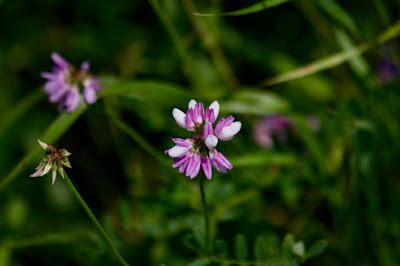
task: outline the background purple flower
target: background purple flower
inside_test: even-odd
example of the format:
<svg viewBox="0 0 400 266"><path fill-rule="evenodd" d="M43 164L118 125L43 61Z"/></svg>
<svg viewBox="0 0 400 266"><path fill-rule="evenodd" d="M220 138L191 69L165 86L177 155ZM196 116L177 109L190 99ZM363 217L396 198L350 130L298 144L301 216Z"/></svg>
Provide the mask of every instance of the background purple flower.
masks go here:
<svg viewBox="0 0 400 266"><path fill-rule="evenodd" d="M44 90L49 96L50 103L61 102L59 110L62 111L66 110L69 112L73 112L78 107L81 96L80 91L83 90L84 98L87 104L92 104L96 101L97 93L101 88L99 85L99 79L88 74L90 67L89 62L83 62L78 71L62 57L56 53L52 53L51 57L55 64L53 67L53 72L42 72L41 76L47 80L44 86Z"/></svg>
<svg viewBox="0 0 400 266"><path fill-rule="evenodd" d="M262 118L257 121L255 125L254 134L254 138L257 144L263 147L268 149L274 147L274 137L283 145L287 142L287 136L286 129L292 129L295 127L294 123L283 115L270 115Z"/></svg>

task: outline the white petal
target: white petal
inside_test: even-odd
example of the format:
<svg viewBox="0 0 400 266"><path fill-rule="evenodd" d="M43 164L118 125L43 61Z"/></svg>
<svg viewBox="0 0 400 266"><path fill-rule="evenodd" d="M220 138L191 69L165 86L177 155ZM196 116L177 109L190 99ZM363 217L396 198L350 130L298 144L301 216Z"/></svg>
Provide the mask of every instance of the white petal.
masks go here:
<svg viewBox="0 0 400 266"><path fill-rule="evenodd" d="M48 149L48 144L47 144L43 142L38 139L37 140L42 148L46 150Z"/></svg>
<svg viewBox="0 0 400 266"><path fill-rule="evenodd" d="M52 167L52 164L46 164L42 173L41 176L43 176L49 172Z"/></svg>
<svg viewBox="0 0 400 266"><path fill-rule="evenodd" d="M188 107L190 110L191 108L194 109L194 108L197 103L194 99L193 99L189 102Z"/></svg>
<svg viewBox="0 0 400 266"><path fill-rule="evenodd" d="M182 127L182 128L186 128L186 124L185 122L186 118L186 114L180 110L176 108L174 108L172 114L178 125Z"/></svg>
<svg viewBox="0 0 400 266"><path fill-rule="evenodd" d="M217 102L219 101L214 101L210 106L209 108L214 110L215 119L217 119L219 113L220 107L219 103Z"/></svg>
<svg viewBox="0 0 400 266"><path fill-rule="evenodd" d="M177 158L181 157L189 151L190 147L186 147L177 145L173 147L168 151L168 155L173 158Z"/></svg>
<svg viewBox="0 0 400 266"><path fill-rule="evenodd" d="M218 137L221 140L225 141L230 140L240 131L241 127L241 122L237 122L239 121L235 122L234 122L229 126L223 128L222 131Z"/></svg>
<svg viewBox="0 0 400 266"><path fill-rule="evenodd" d="M63 179L64 179L64 171L62 167L58 167L58 170Z"/></svg>
<svg viewBox="0 0 400 266"><path fill-rule="evenodd" d="M56 172L57 174L56 169L54 169L52 173L52 185L54 185L56 178Z"/></svg>
<svg viewBox="0 0 400 266"><path fill-rule="evenodd" d="M213 135L210 135L206 138L205 143L205 144L210 150L217 146L218 142L218 138Z"/></svg>

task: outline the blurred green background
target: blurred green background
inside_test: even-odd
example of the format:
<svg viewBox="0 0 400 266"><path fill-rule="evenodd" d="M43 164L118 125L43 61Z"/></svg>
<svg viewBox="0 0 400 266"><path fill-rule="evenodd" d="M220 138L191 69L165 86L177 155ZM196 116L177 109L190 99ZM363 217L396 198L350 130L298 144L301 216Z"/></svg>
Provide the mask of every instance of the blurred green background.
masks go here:
<svg viewBox="0 0 400 266"><path fill-rule="evenodd" d="M162 152L173 146L172 137L190 137L189 133L177 126L171 114L173 107L185 110L190 99L201 101L207 106L216 99L221 103L220 117L232 115L243 124L241 132L230 142L220 142L218 148L235 167L225 175L213 171L213 179L206 182L206 193L210 211L212 233L216 240L217 257L257 260L256 242L261 241L268 252L268 261L286 263L307 258L292 251L285 253L291 234L309 250L315 241L326 240L328 245L323 253L306 261L304 265L400 265L400 205L399 128L400 100L398 72L399 52L398 40L400 3L394 0L352 1L326 0L295 0L242 16L194 16L193 13L217 13L238 10L261 1L184 0L114 1L42 1L2 0L0 4L0 178L0 238L0 265L119 265L113 253L98 233L61 178L51 187L51 177L29 178L41 156L37 141L57 118L62 120L44 141L71 152L71 167L67 172L126 260L133 265L209 265L191 244L203 222L198 179L190 180L170 167L173 161ZM52 70L51 52L57 52L77 67L82 61L90 61L92 73L101 78L104 90L97 102L74 115L58 114L58 104L50 104L41 87L45 82L39 72ZM279 113L295 125L287 130L287 140L281 143L273 135L275 146L268 148L261 147L253 137L262 117ZM306 124L311 115L319 126L315 131ZM21 160L14 177L7 179ZM210 265L227 265L214 260Z"/></svg>

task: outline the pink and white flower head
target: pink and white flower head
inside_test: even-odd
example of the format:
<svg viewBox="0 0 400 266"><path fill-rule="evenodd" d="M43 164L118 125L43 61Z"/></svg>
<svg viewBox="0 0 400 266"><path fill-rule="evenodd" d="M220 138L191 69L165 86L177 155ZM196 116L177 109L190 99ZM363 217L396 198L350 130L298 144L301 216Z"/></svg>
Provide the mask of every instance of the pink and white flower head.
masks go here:
<svg viewBox="0 0 400 266"><path fill-rule="evenodd" d="M190 131L194 132L193 138L183 139L177 138L171 139L176 145L170 149L166 150L165 154L175 159L174 160L173 168L179 167L179 172L184 174L191 179L197 176L201 168L208 179L212 179L212 164L217 171L224 173L232 169L231 163L226 159L224 155L216 150L217 145L219 140L225 141L230 140L241 130L241 122L235 120L233 116L226 118L221 118L214 128L212 127L218 116L220 107L218 102L214 101L205 111L202 103L198 103L194 100L190 100L188 107L188 111L186 113L176 108L173 109L172 113L178 125Z"/></svg>
<svg viewBox="0 0 400 266"><path fill-rule="evenodd" d="M95 77L89 74L90 64L87 62L83 62L78 70L73 67L73 66L57 53L52 53L51 56L55 64L53 68L53 72L42 72L41 76L47 80L44 86L45 92L50 96L49 99L50 103L61 102L60 111L66 110L71 113L77 108L81 97L80 91L83 90L83 95L86 103L91 104L95 102L97 96L97 92L102 89L99 85L99 80Z"/></svg>
<svg viewBox="0 0 400 266"><path fill-rule="evenodd" d="M63 165L72 169L68 156L72 154L64 148L58 150L54 147L39 140L38 139L39 144L46 152L45 156L41 159L39 165L36 169L36 172L30 175L30 177L35 177L42 176L46 174L52 169L52 184L53 186L56 179L57 172L57 168L62 177L64 178Z"/></svg>

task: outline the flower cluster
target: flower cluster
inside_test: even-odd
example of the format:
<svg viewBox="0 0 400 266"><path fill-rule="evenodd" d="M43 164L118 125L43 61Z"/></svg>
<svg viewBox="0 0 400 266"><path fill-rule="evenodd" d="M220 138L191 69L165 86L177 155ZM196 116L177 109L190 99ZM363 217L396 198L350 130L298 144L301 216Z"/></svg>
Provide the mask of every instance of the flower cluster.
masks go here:
<svg viewBox="0 0 400 266"><path fill-rule="evenodd" d="M58 150L54 147L43 142L39 140L38 141L41 147L46 151L46 155L41 159L38 167L36 168L36 172L29 176L34 177L42 176L48 173L52 168L52 184L54 185L56 178L57 169L64 179L63 165L72 169L68 156L72 154L64 148Z"/></svg>
<svg viewBox="0 0 400 266"><path fill-rule="evenodd" d="M41 76L49 81L45 82L44 88L45 92L50 96L49 99L50 103L61 102L60 111L66 110L69 112L73 112L77 107L81 98L80 90L83 89L83 93L86 103L91 104L95 102L97 96L97 92L101 89L98 78L95 77L89 74L90 64L87 62L83 62L78 70L76 69L57 53L52 53L51 56L55 64L53 68L53 72L42 72Z"/></svg>
<svg viewBox="0 0 400 266"><path fill-rule="evenodd" d="M241 130L241 122L234 122L235 119L232 115L227 118L221 118L213 129L213 125L217 118L220 108L219 103L215 100L204 112L204 107L202 103L198 103L194 100L191 100L188 106L189 110L185 113L175 107L172 113L178 125L190 131L194 132L193 138L183 139L177 138L171 139L176 145L170 149L166 150L165 153L174 159L173 168L179 167L179 172L184 174L191 179L197 176L201 168L208 179L212 178L212 164L218 172L224 173L233 168L231 164L222 153L218 152L215 148L219 140L226 141L231 139Z"/></svg>

